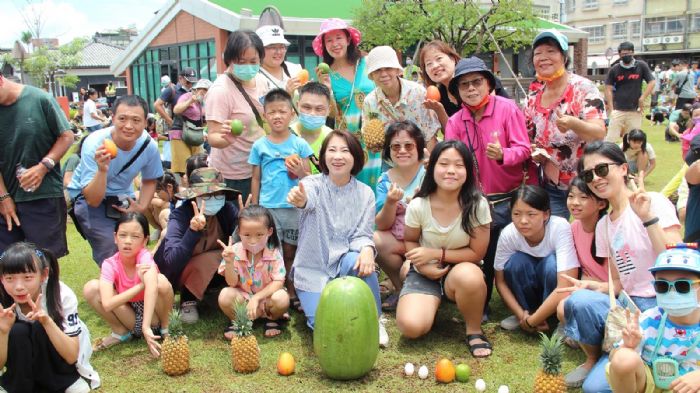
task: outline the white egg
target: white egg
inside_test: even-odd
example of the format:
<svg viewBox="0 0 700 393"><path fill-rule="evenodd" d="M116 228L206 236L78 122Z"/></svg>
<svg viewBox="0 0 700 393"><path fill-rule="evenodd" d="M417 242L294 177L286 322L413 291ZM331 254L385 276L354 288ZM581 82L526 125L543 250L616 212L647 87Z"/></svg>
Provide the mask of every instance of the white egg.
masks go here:
<svg viewBox="0 0 700 393"><path fill-rule="evenodd" d="M424 379L426 379L428 376L428 372L429 374L428 368L424 365L419 368L418 373L419 378Z"/></svg>
<svg viewBox="0 0 700 393"><path fill-rule="evenodd" d="M484 380L482 379L477 379L475 383L475 388L477 391L478 392L484 392L486 389L486 384Z"/></svg>
<svg viewBox="0 0 700 393"><path fill-rule="evenodd" d="M415 370L415 368L413 364L411 363L406 363L404 369L405 375L407 376L411 376L414 374Z"/></svg>
<svg viewBox="0 0 700 393"><path fill-rule="evenodd" d="M500 385L498 389L498 393L509 393L509 389L507 385Z"/></svg>

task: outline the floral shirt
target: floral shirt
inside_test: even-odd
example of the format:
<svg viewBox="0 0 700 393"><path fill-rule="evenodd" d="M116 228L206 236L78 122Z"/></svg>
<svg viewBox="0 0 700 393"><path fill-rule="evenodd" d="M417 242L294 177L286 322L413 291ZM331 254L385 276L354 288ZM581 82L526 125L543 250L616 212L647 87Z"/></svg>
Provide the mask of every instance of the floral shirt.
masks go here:
<svg viewBox="0 0 700 393"><path fill-rule="evenodd" d="M426 96L426 89L417 83L399 78L401 85L401 91L399 100L396 104L392 104L383 92L381 88L377 87L365 97L363 104L362 115L362 123L367 124L371 119L370 114L375 113L381 121L387 124L393 121L402 120L409 120L415 123L423 133L426 142L432 139L440 129L441 125L435 112L422 106Z"/></svg>
<svg viewBox="0 0 700 393"><path fill-rule="evenodd" d="M239 277L239 281L238 288L252 295L259 292L273 281L280 281L284 282L286 274L284 263L282 256L278 249L273 249L265 248L263 252L263 256L261 260L255 261L253 266L247 259L247 252L240 241L233 246L234 252L234 267ZM226 266L223 259L218 269L219 274L224 275Z"/></svg>
<svg viewBox="0 0 700 393"><path fill-rule="evenodd" d="M569 181L576 175L578 160L582 154L585 143L572 129L564 133L560 132L556 125L557 115L557 110L582 120L599 119L606 119L606 115L603 97L593 82L576 74L568 73L568 85L562 96L549 107L542 107L541 101L546 85L533 85L528 95L528 102L524 110L526 125L531 141L539 148L543 148L551 157L545 165L544 172L549 181L557 185L561 184L568 185Z"/></svg>

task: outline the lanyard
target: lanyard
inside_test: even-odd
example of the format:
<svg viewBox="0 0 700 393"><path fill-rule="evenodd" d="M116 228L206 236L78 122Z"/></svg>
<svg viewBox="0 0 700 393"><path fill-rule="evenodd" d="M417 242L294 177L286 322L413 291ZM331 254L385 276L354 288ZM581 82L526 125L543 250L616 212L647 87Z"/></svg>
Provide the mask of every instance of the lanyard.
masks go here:
<svg viewBox="0 0 700 393"><path fill-rule="evenodd" d="M658 348L659 350L664 334L665 325L667 318L668 314L664 311L658 330L659 334L656 342L653 354L653 359L657 359ZM698 333L696 338L692 345L688 349L685 355L682 356L682 359L685 359L700 343L700 333Z"/></svg>

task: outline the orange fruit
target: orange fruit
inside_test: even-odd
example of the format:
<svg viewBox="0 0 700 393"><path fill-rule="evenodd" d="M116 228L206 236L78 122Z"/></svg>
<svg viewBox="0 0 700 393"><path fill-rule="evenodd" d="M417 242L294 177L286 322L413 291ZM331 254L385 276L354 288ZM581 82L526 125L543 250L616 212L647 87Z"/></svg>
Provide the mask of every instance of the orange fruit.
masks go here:
<svg viewBox="0 0 700 393"><path fill-rule="evenodd" d="M426 99L434 100L436 101L440 101L441 95L438 88L436 86L430 85L432 86L428 86L426 93Z"/></svg>
<svg viewBox="0 0 700 393"><path fill-rule="evenodd" d="M306 69L302 69L297 75L297 79L298 78L301 85L303 85L307 83L309 79L309 73Z"/></svg>
<svg viewBox="0 0 700 393"><path fill-rule="evenodd" d="M285 158L285 165L298 165L301 161L301 157L297 154L293 154ZM288 171L288 175L291 179L295 179L299 177L298 176L292 172Z"/></svg>
<svg viewBox="0 0 700 393"><path fill-rule="evenodd" d="M282 352L278 358L277 367L278 373L283 376L288 376L294 373L295 369L295 362L294 358L291 354L287 352Z"/></svg>
<svg viewBox="0 0 700 393"><path fill-rule="evenodd" d="M451 361L447 359L443 358L437 363L435 372L436 380L441 383L450 383L455 380L456 372L455 367Z"/></svg>
<svg viewBox="0 0 700 393"><path fill-rule="evenodd" d="M113 141L109 139L105 139L103 143L103 149L112 157L110 158L115 158L117 155L118 150L116 145Z"/></svg>

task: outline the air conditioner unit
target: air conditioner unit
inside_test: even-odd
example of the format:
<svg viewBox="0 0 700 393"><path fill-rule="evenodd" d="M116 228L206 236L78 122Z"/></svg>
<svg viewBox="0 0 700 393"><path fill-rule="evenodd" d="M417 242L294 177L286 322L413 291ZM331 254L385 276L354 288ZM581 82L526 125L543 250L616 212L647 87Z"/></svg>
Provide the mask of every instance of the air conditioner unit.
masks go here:
<svg viewBox="0 0 700 393"><path fill-rule="evenodd" d="M649 45L653 44L653 42L654 38L644 38L643 40L643 44L645 45Z"/></svg>
<svg viewBox="0 0 700 393"><path fill-rule="evenodd" d="M660 44L661 42L661 37L655 37L650 39L652 39L652 44Z"/></svg>
<svg viewBox="0 0 700 393"><path fill-rule="evenodd" d="M667 44L668 44L672 42L671 39L673 37L669 36L666 36L662 38L662 43Z"/></svg>
<svg viewBox="0 0 700 393"><path fill-rule="evenodd" d="M670 42L673 43L682 43L683 41L683 36L670 36L671 40Z"/></svg>

